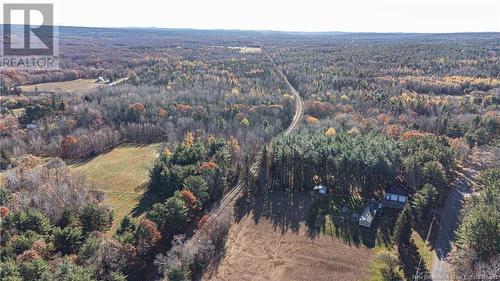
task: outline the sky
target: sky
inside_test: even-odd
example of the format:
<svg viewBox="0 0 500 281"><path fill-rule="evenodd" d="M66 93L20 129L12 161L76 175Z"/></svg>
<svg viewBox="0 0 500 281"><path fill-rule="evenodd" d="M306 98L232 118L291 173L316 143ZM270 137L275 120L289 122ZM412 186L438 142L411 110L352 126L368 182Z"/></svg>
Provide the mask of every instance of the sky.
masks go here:
<svg viewBox="0 0 500 281"><path fill-rule="evenodd" d="M290 0L184 0L180 1L166 0L139 0L135 1L115 0L49 0L41 1L35 0L15 1L3 0L8 3L24 2L33 3L53 3L55 11L54 25L100 27L148 27L173 28L265 30L296 31L336 31L359 32L472 32L493 31L500 32L500 0L343 0L302 0L298 1Z"/></svg>

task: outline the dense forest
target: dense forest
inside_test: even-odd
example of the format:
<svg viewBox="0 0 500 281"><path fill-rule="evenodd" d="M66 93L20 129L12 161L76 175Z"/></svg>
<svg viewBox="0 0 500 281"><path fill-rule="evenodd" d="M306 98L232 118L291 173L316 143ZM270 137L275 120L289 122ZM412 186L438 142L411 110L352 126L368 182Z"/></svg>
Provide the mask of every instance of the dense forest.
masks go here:
<svg viewBox="0 0 500 281"><path fill-rule="evenodd" d="M412 191L418 191L429 174L440 173L445 179L450 174L456 164L457 155L446 139L429 137L413 137L408 139L394 140L382 135L374 133L362 136L350 136L346 134L341 134L334 136L324 136L302 135L279 138L263 151L261 165L260 186L276 189L286 189L294 191L305 190L310 190L316 185L324 183L331 187L331 192L346 193L363 193L368 197L377 192L381 193L387 185L397 185L397 179L400 174L404 175L403 183L408 184ZM439 188L445 188L446 184L440 183Z"/></svg>
<svg viewBox="0 0 500 281"><path fill-rule="evenodd" d="M306 100L307 121L312 126L303 128L306 132L325 130L331 127L338 130L366 133L372 130L384 131L392 135L399 135L409 130L413 130L463 139L470 145L482 145L495 140L498 135L498 88L500 84L498 49L499 38L487 36L479 41L466 35L459 40L442 36L441 40L424 36L420 37L418 42L403 38L389 42L382 40L360 40L350 42L329 40L285 44L268 49L271 54Z"/></svg>
<svg viewBox="0 0 500 281"><path fill-rule="evenodd" d="M321 184L329 186L329 193L379 200L389 186L405 187L410 194L410 204L397 216L393 238L404 275L411 278L417 269L411 232L424 233L433 215L431 211L442 206L458 169L466 163L473 149L497 150L500 130L500 51L498 34L314 34L226 31L94 29L61 27L61 70L45 72L1 71L0 170L2 176L0 192L0 261L2 280L143 280L144 276L169 280L199 280L207 266L223 251L232 218L229 214L215 217L209 229L205 228L211 210L240 181L244 183L246 200L277 191L293 193L310 190ZM126 216L112 232L113 210L104 204L104 196L85 175L71 171L67 165L73 161L84 161L125 143L130 144L162 143L158 157L150 171L144 198L150 200L143 217L136 219ZM490 265L499 255L498 167L482 172L477 185L478 193L467 201L457 235L457 246L453 254L457 275L473 274ZM23 91L19 86L97 77L122 83L96 87L84 92L44 91ZM305 114L297 135L283 135L295 113L295 98L268 55L275 61L305 102ZM387 280L399 280L399 274L388 264L384 274ZM258 164L255 174L250 167L256 160ZM188 239L198 232L202 234L195 239Z"/></svg>
<svg viewBox="0 0 500 281"><path fill-rule="evenodd" d="M130 82L120 87L112 88L101 88L79 96L58 93L52 96L15 94L5 95L3 99L4 113L1 125L3 154L15 157L28 153L39 155L48 155L69 158L81 158L98 154L122 142L147 143L162 141L178 142L189 131L207 135L212 134L228 138L233 137L245 142L242 148L246 150L265 141L282 130L288 124L293 112L293 99L286 95L286 88L273 69L270 62L252 53L236 59L237 51L213 48L179 50L167 48L159 48L152 51L144 47L138 55L142 61L133 71L129 72ZM33 122L39 129L20 133L20 129ZM18 109L23 113L16 118L15 113ZM3 157L1 162L5 164L8 159ZM5 78L10 73L1 73Z"/></svg>

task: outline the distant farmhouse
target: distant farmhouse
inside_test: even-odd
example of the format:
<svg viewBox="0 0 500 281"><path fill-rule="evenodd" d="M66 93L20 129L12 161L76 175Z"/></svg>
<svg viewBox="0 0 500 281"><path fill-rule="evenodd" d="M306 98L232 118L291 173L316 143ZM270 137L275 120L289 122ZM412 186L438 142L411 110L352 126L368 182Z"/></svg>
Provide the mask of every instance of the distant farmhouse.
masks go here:
<svg viewBox="0 0 500 281"><path fill-rule="evenodd" d="M106 83L104 84L110 83L110 80L104 79L104 78L100 76L98 77L96 82L99 83Z"/></svg>
<svg viewBox="0 0 500 281"><path fill-rule="evenodd" d="M33 130L37 128L38 127L34 124L31 123L27 125L26 124L26 128L30 130Z"/></svg>

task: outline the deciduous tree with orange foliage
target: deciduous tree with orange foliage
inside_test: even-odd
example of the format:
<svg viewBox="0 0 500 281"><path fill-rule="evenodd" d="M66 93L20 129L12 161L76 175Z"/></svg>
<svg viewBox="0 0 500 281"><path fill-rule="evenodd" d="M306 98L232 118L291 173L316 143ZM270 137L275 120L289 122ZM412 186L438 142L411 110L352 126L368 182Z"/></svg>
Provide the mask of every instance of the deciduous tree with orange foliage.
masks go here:
<svg viewBox="0 0 500 281"><path fill-rule="evenodd" d="M138 225L135 234L135 242L139 255L146 255L155 249L158 243L162 237L160 232L156 224L152 221L148 219L142 219Z"/></svg>
<svg viewBox="0 0 500 281"><path fill-rule="evenodd" d="M187 207L192 211L194 211L198 209L198 201L196 197L191 191L187 190L183 190L179 192L182 199L183 199L186 204Z"/></svg>
<svg viewBox="0 0 500 281"><path fill-rule="evenodd" d="M78 139L75 137L71 135L67 135L69 136L64 137L60 144L61 150L61 154L65 157L71 158L76 156L74 153L78 144Z"/></svg>
<svg viewBox="0 0 500 281"><path fill-rule="evenodd" d="M433 134L419 131L417 130L411 130L404 132L401 137L401 140L406 140L412 138L422 138L428 136L433 136Z"/></svg>

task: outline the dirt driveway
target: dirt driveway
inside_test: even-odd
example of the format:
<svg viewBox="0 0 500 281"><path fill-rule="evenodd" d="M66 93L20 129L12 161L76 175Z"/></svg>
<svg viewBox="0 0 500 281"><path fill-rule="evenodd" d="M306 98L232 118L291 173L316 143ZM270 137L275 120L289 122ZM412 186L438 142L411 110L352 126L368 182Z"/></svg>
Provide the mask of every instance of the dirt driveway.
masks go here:
<svg viewBox="0 0 500 281"><path fill-rule="evenodd" d="M239 221L231 228L227 245L226 256L209 273L205 275L204 280L317 280L363 280L369 273L369 266L371 259L371 250L362 245L350 245L328 235L311 236L305 224L305 217L312 203L311 197L307 194L291 197L276 194L264 200L258 200L259 204L254 205L251 209L244 211Z"/></svg>

